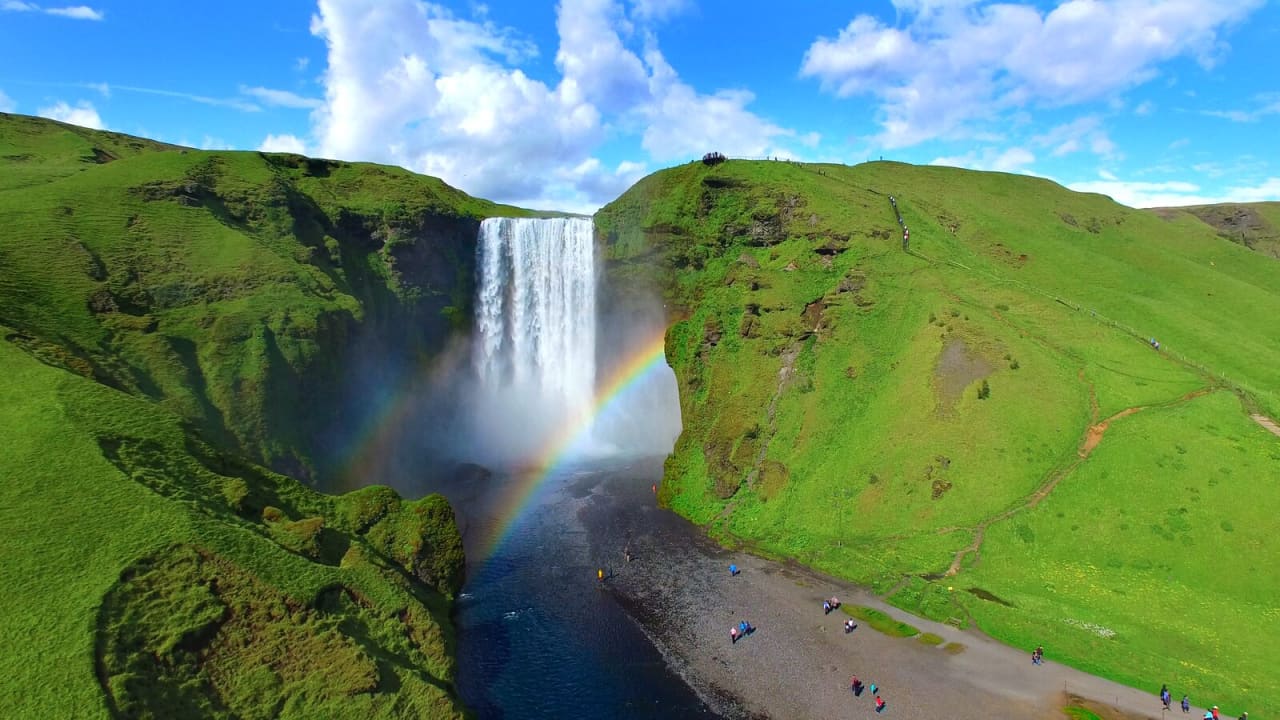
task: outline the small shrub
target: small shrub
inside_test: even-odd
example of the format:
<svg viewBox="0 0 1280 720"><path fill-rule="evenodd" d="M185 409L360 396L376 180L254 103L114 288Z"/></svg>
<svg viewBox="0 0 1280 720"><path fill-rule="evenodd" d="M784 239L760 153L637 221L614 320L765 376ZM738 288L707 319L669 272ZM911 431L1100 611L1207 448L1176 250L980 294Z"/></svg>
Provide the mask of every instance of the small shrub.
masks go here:
<svg viewBox="0 0 1280 720"><path fill-rule="evenodd" d="M984 379L978 391L978 398L982 400L988 399L990 395L990 387L988 381Z"/></svg>
<svg viewBox="0 0 1280 720"><path fill-rule="evenodd" d="M1019 370L1020 366L1019 362L1015 359L1011 360L1011 361L1009 366L1011 370Z"/></svg>
<svg viewBox="0 0 1280 720"><path fill-rule="evenodd" d="M997 303L994 308L999 311L1009 311L1009 306L1004 303Z"/></svg>

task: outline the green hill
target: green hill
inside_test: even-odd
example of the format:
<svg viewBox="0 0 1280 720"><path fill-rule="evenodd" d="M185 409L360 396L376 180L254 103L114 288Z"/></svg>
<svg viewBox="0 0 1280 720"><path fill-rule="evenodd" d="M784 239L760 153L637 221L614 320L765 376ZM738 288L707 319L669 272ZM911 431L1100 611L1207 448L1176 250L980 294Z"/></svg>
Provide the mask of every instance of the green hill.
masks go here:
<svg viewBox="0 0 1280 720"><path fill-rule="evenodd" d="M1280 202L1261 202L1257 203L1225 204L1156 209L1156 213L1164 217L1175 217L1181 214L1189 214L1215 229L1222 238L1241 244L1270 257L1280 259Z"/></svg>
<svg viewBox="0 0 1280 720"><path fill-rule="evenodd" d="M660 498L725 541L784 556L872 586L895 604L939 620L974 625L1016 646L1044 644L1053 658L1144 688L1167 682L1228 708L1278 712L1277 649L1257 639L1280 635L1280 583L1264 559L1280 555L1268 518L1280 503L1280 442L1247 413L1280 414L1280 266L1226 240L1191 214L1156 215L1030 177L878 162L853 167L735 160L713 168L696 163L656 172L596 216L618 282L659 283L678 319L667 335L667 355L679 379L684 431L668 464ZM905 253L890 194L911 232L911 253Z"/></svg>
<svg viewBox="0 0 1280 720"><path fill-rule="evenodd" d="M26 117L0 114L0 426L8 431L1 459L0 578L10 591L0 625L0 700L6 717L451 717L463 714L453 688L452 598L462 582L462 548L451 509L439 495L406 502L387 488L373 487L338 497L318 494L293 478L331 485L342 470L341 430L351 430L344 394L363 351L412 369L422 366L469 317L476 225L487 215L525 212L468 197L437 180L393 168L248 152L203 152ZM395 374L376 380L394 388Z"/></svg>

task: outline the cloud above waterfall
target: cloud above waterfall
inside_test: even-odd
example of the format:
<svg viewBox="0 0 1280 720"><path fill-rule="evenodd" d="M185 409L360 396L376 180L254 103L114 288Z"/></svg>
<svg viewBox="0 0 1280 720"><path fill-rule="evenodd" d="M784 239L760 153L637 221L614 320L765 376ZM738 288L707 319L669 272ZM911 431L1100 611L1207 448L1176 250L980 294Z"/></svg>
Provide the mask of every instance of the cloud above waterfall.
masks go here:
<svg viewBox="0 0 1280 720"><path fill-rule="evenodd" d="M713 148L732 155L788 154L786 144L808 142L792 131L757 115L749 107L755 96L745 88L722 88L706 94L682 80L660 51L655 24L681 10L681 2L619 2L615 0L560 0L553 74L534 72L533 63L547 54L519 32L495 23L478 4L467 18L435 3L412 0L320 0L310 31L325 42L329 59L323 75L324 101L313 111L308 149L321 156L392 163L437 176L473 194L524 205L588 211L613 198L647 168L646 163L607 158L609 144L623 138L637 139L652 163L696 157Z"/></svg>

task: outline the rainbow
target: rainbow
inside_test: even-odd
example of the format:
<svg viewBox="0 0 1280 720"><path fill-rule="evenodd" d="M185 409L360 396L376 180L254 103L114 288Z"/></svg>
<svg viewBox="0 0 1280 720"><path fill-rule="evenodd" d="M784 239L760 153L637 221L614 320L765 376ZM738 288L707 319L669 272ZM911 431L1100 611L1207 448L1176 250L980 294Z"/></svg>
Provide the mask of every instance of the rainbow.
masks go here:
<svg viewBox="0 0 1280 720"><path fill-rule="evenodd" d="M602 382L598 382L591 405L575 418L568 421L552 435L523 472L516 473L497 505L498 526L490 536L485 555L491 555L506 539L537 491L566 461L591 429L596 420L656 369L665 367L665 333L659 333L633 348Z"/></svg>

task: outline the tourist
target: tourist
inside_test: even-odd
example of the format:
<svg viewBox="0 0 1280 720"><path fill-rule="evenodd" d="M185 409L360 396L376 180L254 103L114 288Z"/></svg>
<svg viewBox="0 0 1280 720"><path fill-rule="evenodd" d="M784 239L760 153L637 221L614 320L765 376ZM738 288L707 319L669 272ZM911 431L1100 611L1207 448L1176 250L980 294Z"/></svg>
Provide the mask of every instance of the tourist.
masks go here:
<svg viewBox="0 0 1280 720"><path fill-rule="evenodd" d="M1218 706L1214 705L1211 710L1211 715L1214 720L1220 720L1219 710Z"/></svg>
<svg viewBox="0 0 1280 720"><path fill-rule="evenodd" d="M869 687L871 694L878 696L878 686L873 682Z"/></svg>
<svg viewBox="0 0 1280 720"><path fill-rule="evenodd" d="M857 624L851 619L845 621L844 625L844 629L846 634L850 633L857 628Z"/></svg>
<svg viewBox="0 0 1280 720"><path fill-rule="evenodd" d="M1166 710L1170 709L1171 701L1171 694L1166 684L1163 684L1160 693L1160 698L1163 705Z"/></svg>
<svg viewBox="0 0 1280 720"><path fill-rule="evenodd" d="M731 642L736 645L736 642L739 637L739 630L737 626L732 626L730 631L731 637Z"/></svg>
<svg viewBox="0 0 1280 720"><path fill-rule="evenodd" d="M825 599L823 602L824 615L830 613L832 609L831 603Z"/></svg>
<svg viewBox="0 0 1280 720"><path fill-rule="evenodd" d="M1244 712L1239 716L1239 720L1248 720L1248 712Z"/></svg>
<svg viewBox="0 0 1280 720"><path fill-rule="evenodd" d="M736 576L739 572L739 568L734 564L729 565L729 571L732 576Z"/></svg>
<svg viewBox="0 0 1280 720"><path fill-rule="evenodd" d="M859 680L855 674L851 679L850 683L851 691L857 694L861 684Z"/></svg>
<svg viewBox="0 0 1280 720"><path fill-rule="evenodd" d="M840 602L837 597L833 596L830 600L830 604L831 604L833 609L836 609L840 607Z"/></svg>
<svg viewBox="0 0 1280 720"><path fill-rule="evenodd" d="M886 704L884 700L879 696L877 695L875 699L875 709L877 713L881 713L884 709Z"/></svg>
<svg viewBox="0 0 1280 720"><path fill-rule="evenodd" d="M1189 697L1185 693L1181 701L1181 706L1184 713L1189 713L1190 707Z"/></svg>

